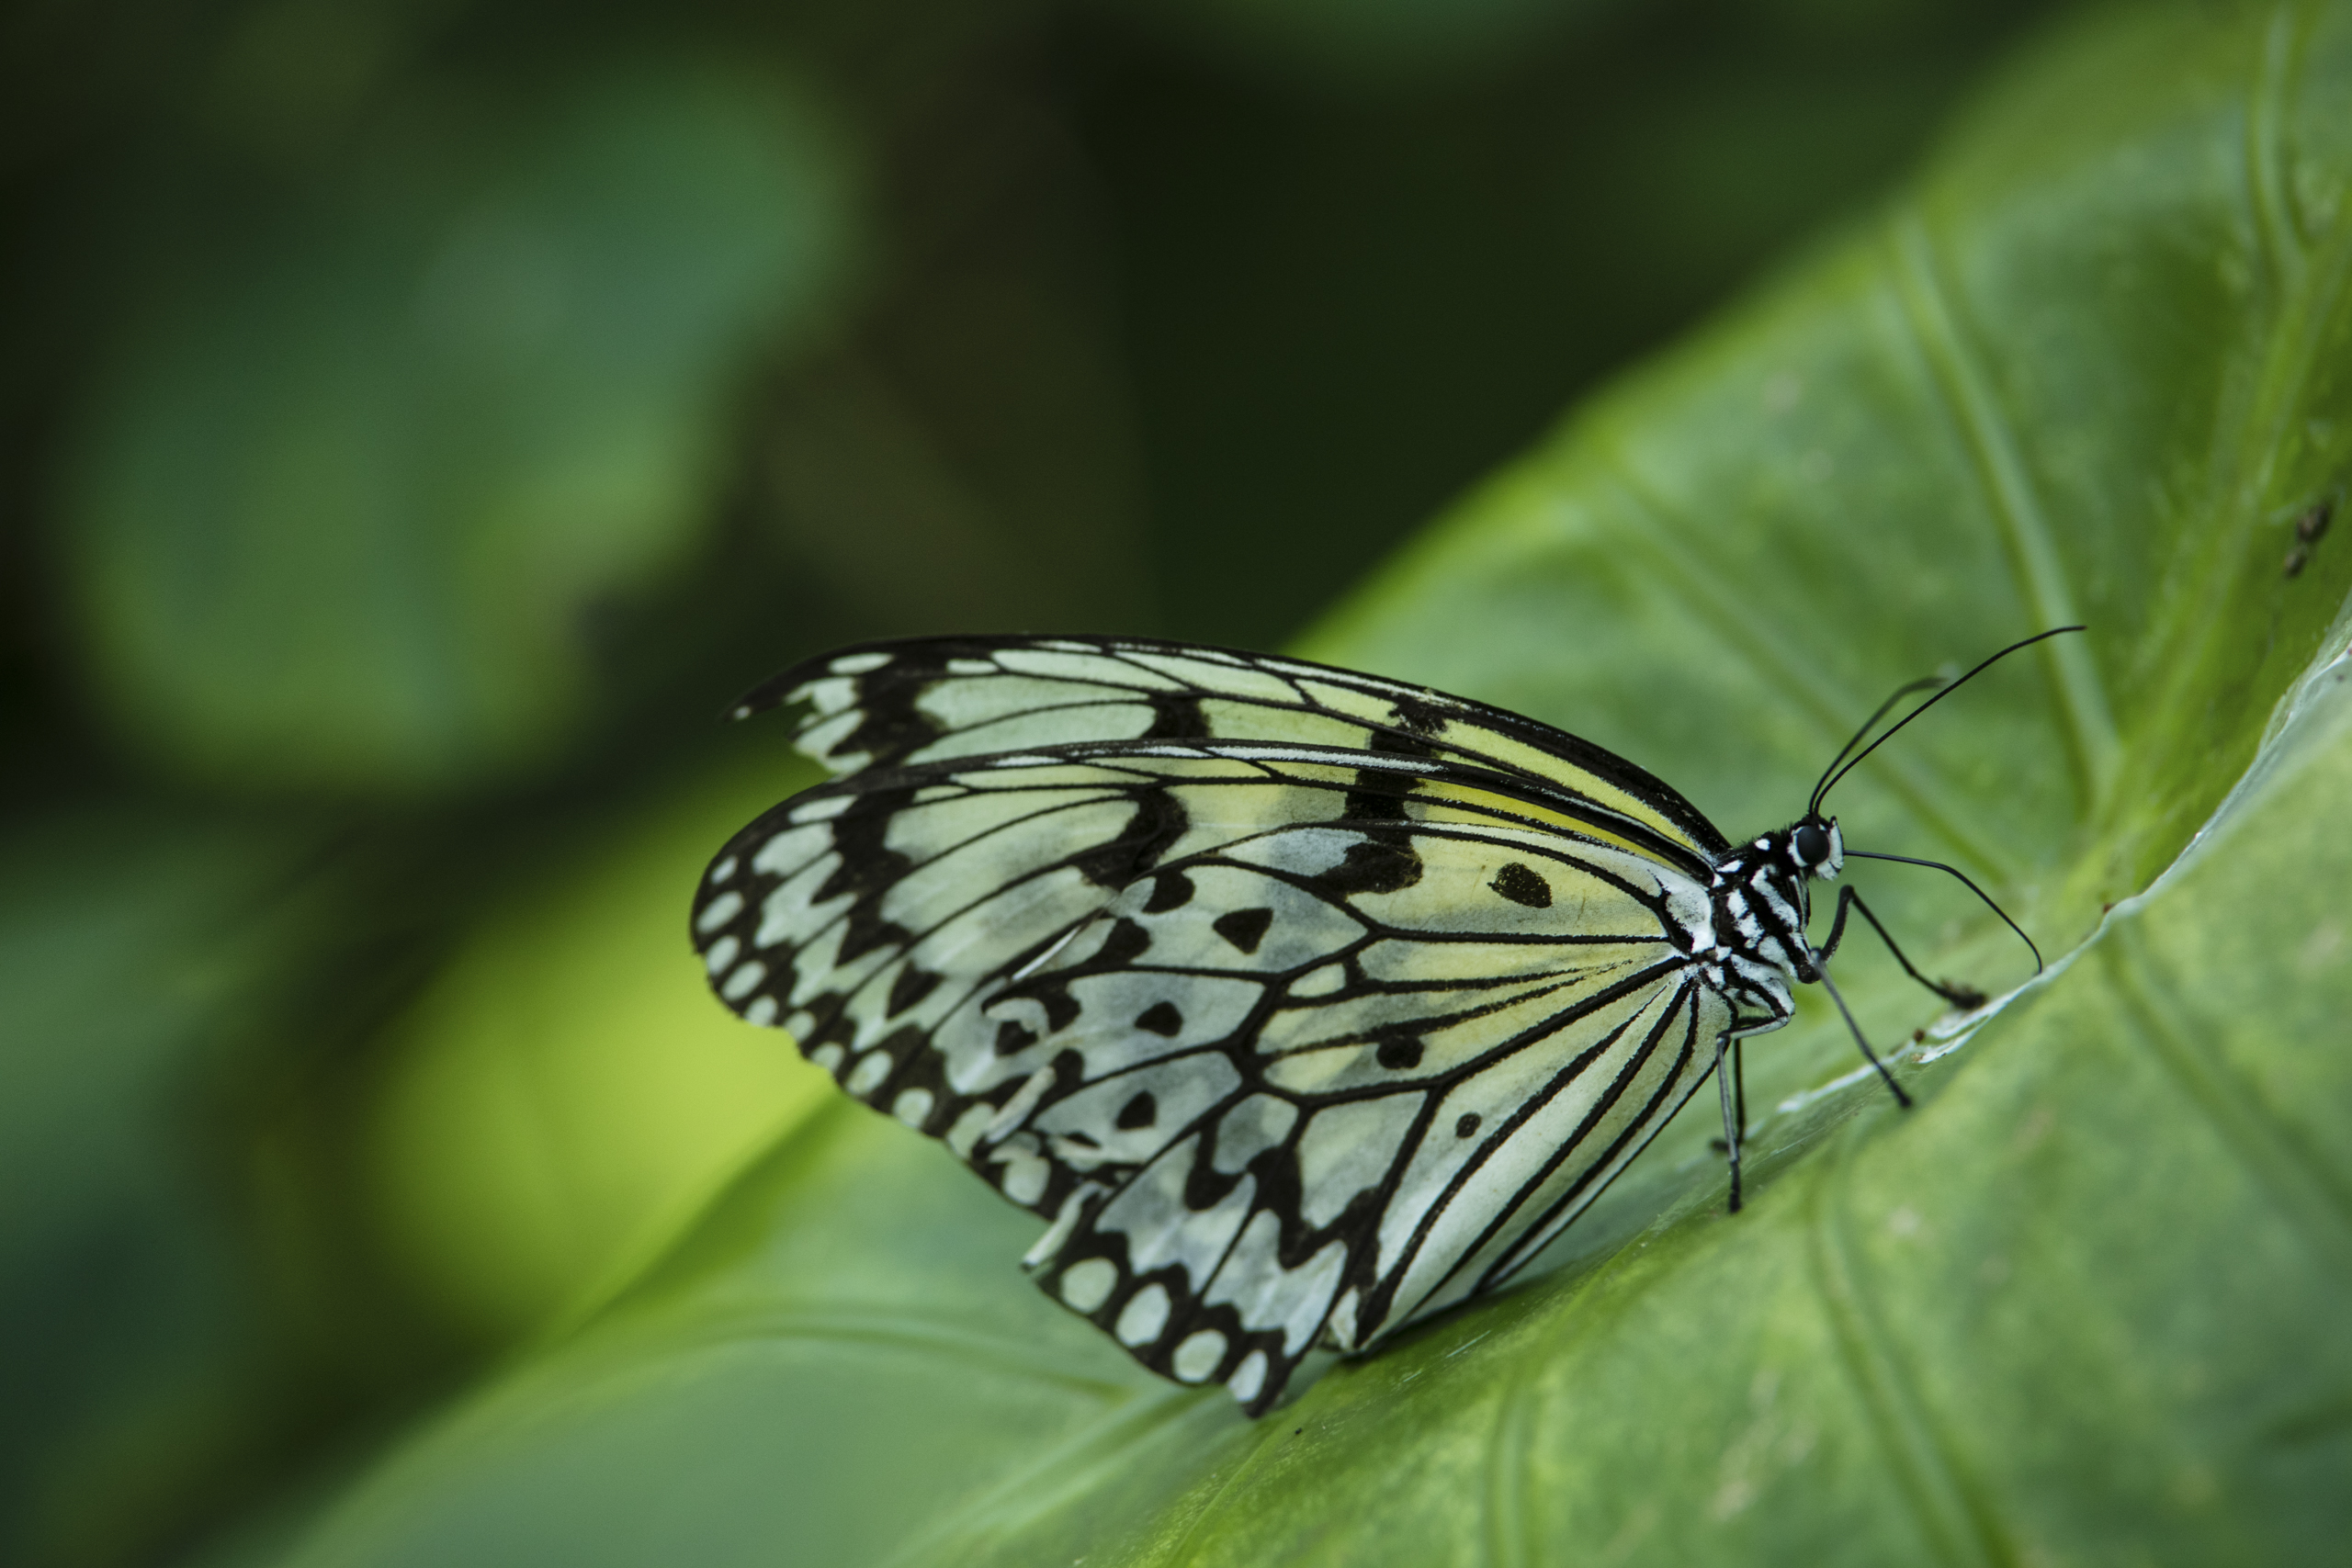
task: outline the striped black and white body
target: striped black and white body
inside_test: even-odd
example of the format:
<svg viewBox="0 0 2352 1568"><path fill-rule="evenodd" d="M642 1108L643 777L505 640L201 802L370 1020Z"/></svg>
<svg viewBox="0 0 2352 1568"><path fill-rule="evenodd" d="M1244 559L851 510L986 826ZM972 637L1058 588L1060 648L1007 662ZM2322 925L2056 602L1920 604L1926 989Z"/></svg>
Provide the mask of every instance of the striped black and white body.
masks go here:
<svg viewBox="0 0 2352 1568"><path fill-rule="evenodd" d="M1743 1010L1735 1035L1762 1033L1785 1024L1793 1011L1789 984L1817 981L1816 953L1805 933L1810 917L1810 882L1834 880L1843 868L1843 837L1835 820L1811 816L1724 856L1713 867L1708 884L1709 917L1703 927L1686 927L1692 959L1704 984L1732 998Z"/></svg>
<svg viewBox="0 0 2352 1568"><path fill-rule="evenodd" d="M1488 705L1306 662L1135 639L1012 637L919 640L846 650L786 673L741 708L791 707L799 747L835 774L746 827L712 863L692 923L717 994L749 1021L783 1029L851 1094L945 1145L1007 1198L1049 1222L1027 1262L1042 1289L1168 1377L1226 1383L1253 1414L1269 1406L1313 1345L1362 1351L1417 1317L1503 1282L1578 1216L1722 1063L1729 1042L1781 1026L1824 956L1805 941L1810 882L1837 876L1844 852L1835 822L1815 815L1736 848L1663 782L1585 740Z"/></svg>

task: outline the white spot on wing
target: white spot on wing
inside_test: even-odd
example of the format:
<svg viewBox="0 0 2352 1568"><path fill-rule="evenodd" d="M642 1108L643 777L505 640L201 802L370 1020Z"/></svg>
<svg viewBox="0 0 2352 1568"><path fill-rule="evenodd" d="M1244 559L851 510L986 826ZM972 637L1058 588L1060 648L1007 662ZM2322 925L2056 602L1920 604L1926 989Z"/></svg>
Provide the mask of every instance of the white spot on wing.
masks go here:
<svg viewBox="0 0 2352 1568"><path fill-rule="evenodd" d="M920 1128L931 1113L935 1100L931 1090L920 1088L905 1089L894 1100L890 1114L909 1126Z"/></svg>
<svg viewBox="0 0 2352 1568"><path fill-rule="evenodd" d="M1102 1305L1118 1281L1118 1272L1115 1266L1106 1258L1091 1258L1074 1264L1064 1272L1059 1282L1059 1291L1064 1303L1081 1313L1091 1313Z"/></svg>
<svg viewBox="0 0 2352 1568"><path fill-rule="evenodd" d="M1000 1146L993 1158L1007 1168L1001 1183L1001 1190L1012 1201L1026 1206L1036 1202L1045 1194L1051 1174L1047 1161L1036 1150L1029 1134L1022 1134Z"/></svg>
<svg viewBox="0 0 2352 1568"><path fill-rule="evenodd" d="M697 931L707 934L727 924L743 908L743 900L739 892L729 891L712 900L696 918L695 925Z"/></svg>
<svg viewBox="0 0 2352 1568"><path fill-rule="evenodd" d="M1227 1380L1227 1385L1237 1400L1246 1404L1255 1400L1262 1391L1269 1368L1267 1358L1262 1350L1254 1350L1245 1358Z"/></svg>
<svg viewBox="0 0 2352 1568"><path fill-rule="evenodd" d="M735 937L729 935L722 937L705 953L705 961L707 971L714 976L731 966L741 951L741 945Z"/></svg>
<svg viewBox="0 0 2352 1568"><path fill-rule="evenodd" d="M893 1057L886 1051L874 1051L861 1059L846 1081L845 1088L853 1094L864 1096L878 1087L889 1075L895 1065Z"/></svg>
<svg viewBox="0 0 2352 1568"><path fill-rule="evenodd" d="M1170 1360L1171 1370L1179 1380L1188 1382L1202 1382L1215 1371L1226 1354L1227 1342L1224 1334L1212 1328L1195 1331L1179 1344Z"/></svg>
<svg viewBox="0 0 2352 1568"><path fill-rule="evenodd" d="M1126 1303L1116 1321L1115 1333L1122 1343L1133 1348L1139 1348L1156 1341L1167 1325L1170 1311L1170 1302L1165 1287L1154 1282L1136 1292Z"/></svg>
<svg viewBox="0 0 2352 1568"><path fill-rule="evenodd" d="M756 959L743 964L732 973L723 986L721 994L729 1001L739 1000L755 989L767 974L767 964Z"/></svg>
<svg viewBox="0 0 2352 1568"><path fill-rule="evenodd" d="M890 662L893 655L887 651L868 651L843 655L833 660L828 667L834 673L843 675L856 675L880 669Z"/></svg>
<svg viewBox="0 0 2352 1568"><path fill-rule="evenodd" d="M754 999L743 1011L742 1016L748 1021L755 1025L766 1027L774 1024L778 1010L778 1005L773 997L763 996Z"/></svg>
<svg viewBox="0 0 2352 1568"><path fill-rule="evenodd" d="M967 1158L996 1113L995 1108L981 1100L967 1106L946 1134L944 1140L959 1156Z"/></svg>

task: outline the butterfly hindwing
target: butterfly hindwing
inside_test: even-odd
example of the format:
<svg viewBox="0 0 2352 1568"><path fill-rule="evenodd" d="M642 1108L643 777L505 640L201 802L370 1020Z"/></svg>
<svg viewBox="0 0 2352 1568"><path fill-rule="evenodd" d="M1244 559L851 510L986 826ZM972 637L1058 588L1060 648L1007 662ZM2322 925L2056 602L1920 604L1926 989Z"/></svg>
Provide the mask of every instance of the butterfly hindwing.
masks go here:
<svg viewBox="0 0 2352 1568"><path fill-rule="evenodd" d="M1504 1279L1606 1184L1702 1078L1724 1018L1719 998L1689 983L1643 904L1599 874L1618 929L1568 930L1492 890L1506 867L1534 865L1564 890L1589 874L1575 857L1548 858L1513 837L1414 833L1404 839L1423 878L1389 895L1329 895L1338 912L1306 923L1320 934L1256 966L1181 908L1139 918L1148 889L1138 888L1102 919L1134 927L1103 1030L1071 1024L1080 1049L1112 1068L1075 1120L1051 1100L1032 1120L1050 1148L1122 1105L1121 1126L1151 1123L1166 1141L1149 1162L1117 1183L1076 1186L1073 1208L1032 1257L1046 1290L1092 1318L1154 1369L1188 1382L1222 1378L1252 1407L1272 1397L1313 1342L1362 1349L1433 1305ZM1343 831L1294 827L1168 870L1229 911L1317 896L1312 878L1339 863ZM1235 977L1261 993L1243 1035L1193 1047L1209 1059L1197 1069L1145 1046L1146 1066L1117 1071L1116 1023L1147 1000L1162 1009L1199 976ZM1058 982L1049 967L1008 992L1008 1008ZM1433 929L1416 924L1413 893L1448 917ZM1079 959L1074 987L1108 979L1094 959ZM1353 1004L1384 994L1392 1005L1371 1010ZM1190 1091L1180 1105L1163 1100L1170 1084Z"/></svg>
<svg viewBox="0 0 2352 1568"><path fill-rule="evenodd" d="M1359 1349L1428 1307L1503 1278L1598 1190L1701 1078L1724 1021L1721 998L1691 984L1668 934L1702 896L1676 866L1629 843L1621 819L1566 831L1557 797L1522 777L1422 757L1305 745L1136 740L871 764L785 804L742 832L715 862L697 903L695 933L720 996L752 1021L784 1027L853 1094L945 1142L1010 1198L1057 1222L1031 1259L1046 1290L1100 1323L1155 1370L1192 1382L1219 1379L1261 1409L1317 1338Z"/></svg>

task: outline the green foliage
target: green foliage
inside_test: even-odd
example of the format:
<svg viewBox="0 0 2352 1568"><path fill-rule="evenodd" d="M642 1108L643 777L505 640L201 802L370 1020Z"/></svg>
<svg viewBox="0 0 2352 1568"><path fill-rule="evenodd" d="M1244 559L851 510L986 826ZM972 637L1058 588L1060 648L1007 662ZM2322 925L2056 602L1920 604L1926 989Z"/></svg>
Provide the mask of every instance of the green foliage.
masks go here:
<svg viewBox="0 0 2352 1568"><path fill-rule="evenodd" d="M1595 0L1469 0L1440 5L1422 0L1208 0L1194 6L1144 0L1137 7L1161 26L1194 34L1205 44L1250 59L1259 69L1295 71L1328 87L1363 92L1472 72L1600 8Z"/></svg>
<svg viewBox="0 0 2352 1568"><path fill-rule="evenodd" d="M445 82L411 97L293 192L277 191L257 214L222 190L175 224L147 220L137 249L155 258L146 293L92 393L69 483L65 555L91 672L121 728L170 764L214 780L392 797L458 787L547 760L594 711L592 614L677 568L707 528L727 448L731 383L758 351L808 336L838 302L852 218L842 155L801 89L754 71L684 57L578 66L509 100L493 83Z"/></svg>
<svg viewBox="0 0 2352 1568"><path fill-rule="evenodd" d="M1836 801L1856 846L1953 858L2011 906L2054 961L1978 1019L1939 1021L1861 934L1840 961L1866 1025L1906 1051L1919 1111L1903 1116L1848 1070L1851 1050L1820 1004L1750 1052L1758 1173L1751 1211L1729 1220L1703 1118L1684 1118L1529 1283L1326 1372L1292 1404L1252 1425L1223 1395L1163 1386L1022 1283L1013 1263L1035 1227L904 1131L843 1104L820 1111L739 1179L663 1260L587 1324L551 1339L393 1451L329 1506L286 1562L2018 1562L2316 1561L2341 1540L2352 1360L2333 1330L2352 1254L2352 1064L2336 1045L2352 992L2352 849L2336 820L2352 779L2352 694L2344 677L2352 551L2324 538L2299 574L2282 570L2296 516L2341 492L2351 451L2352 7L2120 11L2047 41L1981 101L1945 150L1883 209L1598 403L1443 523L1323 627L1308 651L1498 700L1568 725L1659 770L1734 832L1784 821L1848 728L1893 681L2077 615L2093 628L1971 688L1845 784ZM1935 969L2012 986L2029 974L2012 938L1929 873L1855 868Z"/></svg>
<svg viewBox="0 0 2352 1568"><path fill-rule="evenodd" d="M118 799L32 818L0 834L0 1334L11 1348L0 1382L0 1556L30 1561L37 1547L71 1537L93 1552L128 1546L150 1509L180 1506L185 1491L217 1484L281 1421L285 1402L230 1224L188 1178L187 1152L155 1129L268 1006L266 998L315 951L308 933L343 913L304 868L319 849L318 835L300 826L224 821Z"/></svg>
<svg viewBox="0 0 2352 1568"><path fill-rule="evenodd" d="M772 802L780 779L815 773L781 744L650 805L575 824L475 920L384 1043L391 1065L371 1097L364 1145L369 1204L404 1278L451 1325L481 1343L503 1343L593 1298L669 1239L719 1183L835 1091L829 1078L710 1002L706 974L679 936L679 866L694 864Z"/></svg>
<svg viewBox="0 0 2352 1568"><path fill-rule="evenodd" d="M1085 625L1272 646L1467 480L1792 236L1889 179L2030 0L1675 0L1668 7L1406 0L1378 6L821 0L782 7L378 0L100 0L0 17L0 181L13 215L0 299L0 1037L14 1097L0 1122L9 1234L0 1252L0 1558L104 1568L283 1525L375 1440L513 1343L623 1280L713 1184L829 1089L791 1055L710 1006L675 931L673 879L786 779L747 751L714 768L712 715L748 681L819 647L895 631Z"/></svg>

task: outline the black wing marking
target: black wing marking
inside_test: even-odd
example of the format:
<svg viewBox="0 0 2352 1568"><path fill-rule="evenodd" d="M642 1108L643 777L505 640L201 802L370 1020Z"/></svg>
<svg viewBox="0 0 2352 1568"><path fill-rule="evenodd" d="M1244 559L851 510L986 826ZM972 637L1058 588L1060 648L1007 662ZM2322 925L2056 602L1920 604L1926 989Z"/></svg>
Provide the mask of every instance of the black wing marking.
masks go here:
<svg viewBox="0 0 2352 1568"><path fill-rule="evenodd" d="M869 644L828 655L788 671L749 694L738 716L781 705L796 710L797 745L836 774L1000 752L1118 741L1264 741L1322 745L1414 755L1520 777L1567 796L1577 816L1615 818L1650 851L1702 867L1729 847L1717 829L1679 793L1635 764L1568 733L1487 704L1303 660L1141 638L986 637L926 638Z"/></svg>

